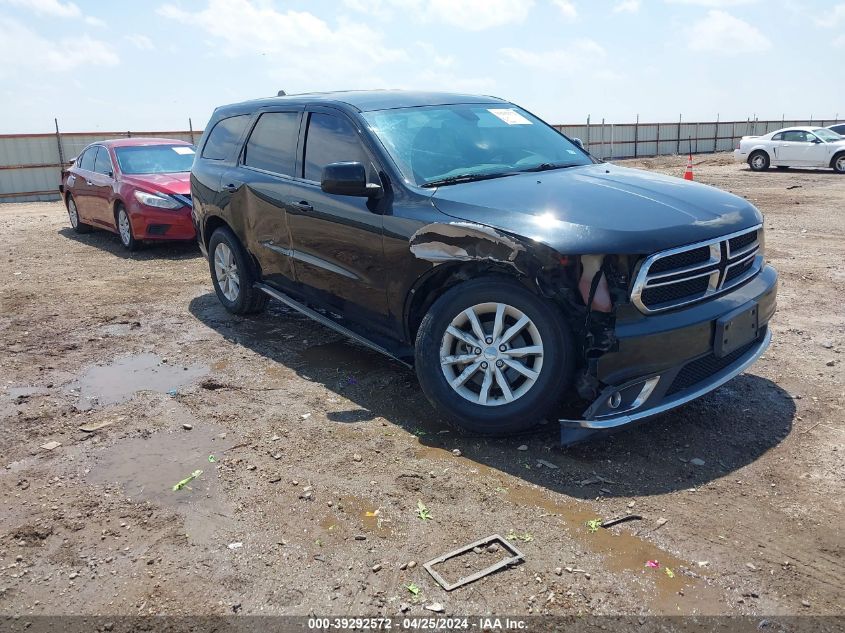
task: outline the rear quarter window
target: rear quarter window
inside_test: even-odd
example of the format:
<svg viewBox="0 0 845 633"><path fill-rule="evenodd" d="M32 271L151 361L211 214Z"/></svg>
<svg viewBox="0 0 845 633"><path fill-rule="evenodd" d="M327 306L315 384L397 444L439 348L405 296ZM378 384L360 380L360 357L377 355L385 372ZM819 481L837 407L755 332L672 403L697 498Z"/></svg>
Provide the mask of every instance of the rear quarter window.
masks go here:
<svg viewBox="0 0 845 633"><path fill-rule="evenodd" d="M239 115L222 119L216 123L210 132L202 151L202 158L214 160L224 160L229 157L239 140L250 117L249 115Z"/></svg>

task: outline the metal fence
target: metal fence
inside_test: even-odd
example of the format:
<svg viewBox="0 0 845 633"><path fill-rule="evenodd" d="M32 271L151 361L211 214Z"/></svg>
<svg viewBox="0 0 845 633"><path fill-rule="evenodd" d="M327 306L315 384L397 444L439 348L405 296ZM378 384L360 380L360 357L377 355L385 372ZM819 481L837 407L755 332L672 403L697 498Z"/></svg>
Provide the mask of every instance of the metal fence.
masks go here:
<svg viewBox="0 0 845 633"><path fill-rule="evenodd" d="M94 132L27 134L0 135L0 203L55 200L59 199L58 187L62 165L79 154L90 143L107 139L137 137L161 137L196 142L201 136L202 131L177 131L125 132Z"/></svg>
<svg viewBox="0 0 845 633"><path fill-rule="evenodd" d="M813 120L765 120L686 122L680 119L676 122L654 123L643 123L639 122L620 124L591 122L589 117L584 125L557 125L556 128L571 138L580 138L586 148L595 157L606 160L680 154L696 154L732 151L742 136L764 135L778 129L794 126L812 126L825 127L839 122L838 115L836 119Z"/></svg>
<svg viewBox="0 0 845 633"><path fill-rule="evenodd" d="M639 122L619 124L591 122L589 116L585 124L561 125L554 126L571 138L579 138L594 156L605 160L691 153L698 154L733 150L738 140L744 135L762 135L779 128L797 125L827 126L839 122L838 115L836 119L814 120L761 120L696 122L643 123ZM55 200L59 198L58 189L62 164L74 157L88 144L100 140L138 136L164 137L196 142L203 132L194 130L143 132L60 132L57 125L54 133L34 134L0 135L0 202Z"/></svg>

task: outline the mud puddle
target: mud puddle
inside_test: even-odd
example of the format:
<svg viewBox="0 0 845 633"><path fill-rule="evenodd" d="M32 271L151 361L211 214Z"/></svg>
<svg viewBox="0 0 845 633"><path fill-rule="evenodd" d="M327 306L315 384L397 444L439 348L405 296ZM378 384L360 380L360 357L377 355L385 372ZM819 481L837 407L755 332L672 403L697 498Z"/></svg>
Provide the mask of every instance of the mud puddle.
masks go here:
<svg viewBox="0 0 845 633"><path fill-rule="evenodd" d="M391 520L383 514L382 510L370 501L354 496L343 496L337 504L337 514L330 514L320 521L320 526L327 532L337 535L348 532L353 533L365 533L386 538L392 535Z"/></svg>
<svg viewBox="0 0 845 633"><path fill-rule="evenodd" d="M79 394L79 408L86 409L97 405L106 406L130 400L138 391L151 391L165 393L189 384L209 372L207 367L199 365L185 367L166 363L154 354L145 353L120 358L108 365L96 365L89 367L81 377L70 385L70 392Z"/></svg>
<svg viewBox="0 0 845 633"><path fill-rule="evenodd" d="M135 501L147 501L169 509L181 515L185 522L185 531L191 541L206 544L210 543L216 530L226 527L231 522L232 511L223 498L217 475L217 465L224 452L235 444L233 440L220 438L223 428L194 423L193 430L164 430L149 435L124 439L93 454L87 478L91 482L106 485L120 485L128 499ZM180 490L174 491L173 486L199 469L203 472ZM209 455L214 455L214 462L209 461Z"/></svg>
<svg viewBox="0 0 845 633"><path fill-rule="evenodd" d="M503 481L505 499L513 504L541 509L544 515L560 517L568 536L586 549L602 557L605 569L630 578L635 586L645 593L650 613L670 615L691 614L704 615L722 613L724 608L719 592L709 584L693 563L680 559L647 540L627 531L632 525L647 530L656 528L653 522L637 521L625 524L630 527L597 528L594 532L586 524L593 519L608 520L616 517L601 517L587 503L571 499L563 499L559 502L549 497L545 489L535 485L505 486L509 482ZM421 447L416 452L416 457L435 461L454 462L455 458L449 451L434 447ZM465 458L475 476L488 476L502 480L505 473ZM656 561L660 567L647 566L648 561Z"/></svg>

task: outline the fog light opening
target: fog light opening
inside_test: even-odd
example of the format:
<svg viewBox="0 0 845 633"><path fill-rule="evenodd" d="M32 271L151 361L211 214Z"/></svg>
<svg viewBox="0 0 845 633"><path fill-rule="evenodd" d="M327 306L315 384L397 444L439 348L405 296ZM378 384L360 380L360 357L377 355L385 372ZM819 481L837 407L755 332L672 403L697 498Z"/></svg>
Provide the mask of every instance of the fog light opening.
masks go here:
<svg viewBox="0 0 845 633"><path fill-rule="evenodd" d="M607 402L608 406L612 409L617 409L620 405L622 401L622 395L619 391L615 391L608 399Z"/></svg>

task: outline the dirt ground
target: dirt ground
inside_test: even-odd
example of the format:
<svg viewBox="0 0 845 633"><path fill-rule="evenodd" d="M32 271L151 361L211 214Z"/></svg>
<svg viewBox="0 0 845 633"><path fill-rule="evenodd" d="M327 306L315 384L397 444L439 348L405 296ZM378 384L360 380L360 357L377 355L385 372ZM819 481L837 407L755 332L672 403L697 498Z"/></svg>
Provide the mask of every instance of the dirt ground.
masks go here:
<svg viewBox="0 0 845 633"><path fill-rule="evenodd" d="M412 372L276 304L259 317L245 319L226 314L214 296L206 263L193 245L150 246L130 256L111 233L74 234L61 203L0 204L0 368L0 614L335 614L434 615L425 607L440 603L446 614L748 614L752 615L843 614L843 456L845 452L845 268L845 178L828 171L775 170L757 174L721 155L696 159L695 179L745 196L764 212L768 258L782 275L771 349L750 370L703 399L629 430L570 448L560 449L558 425L551 421L529 436L498 440L461 436L435 417ZM436 556L494 533L507 538L525 555L523 563L451 592L442 591L421 565ZM451 580L500 560L485 548L439 568ZM624 163L680 176L686 161L683 156ZM585 522L633 514L643 518L592 532ZM176 492L171 487L198 469L203 472Z"/></svg>

